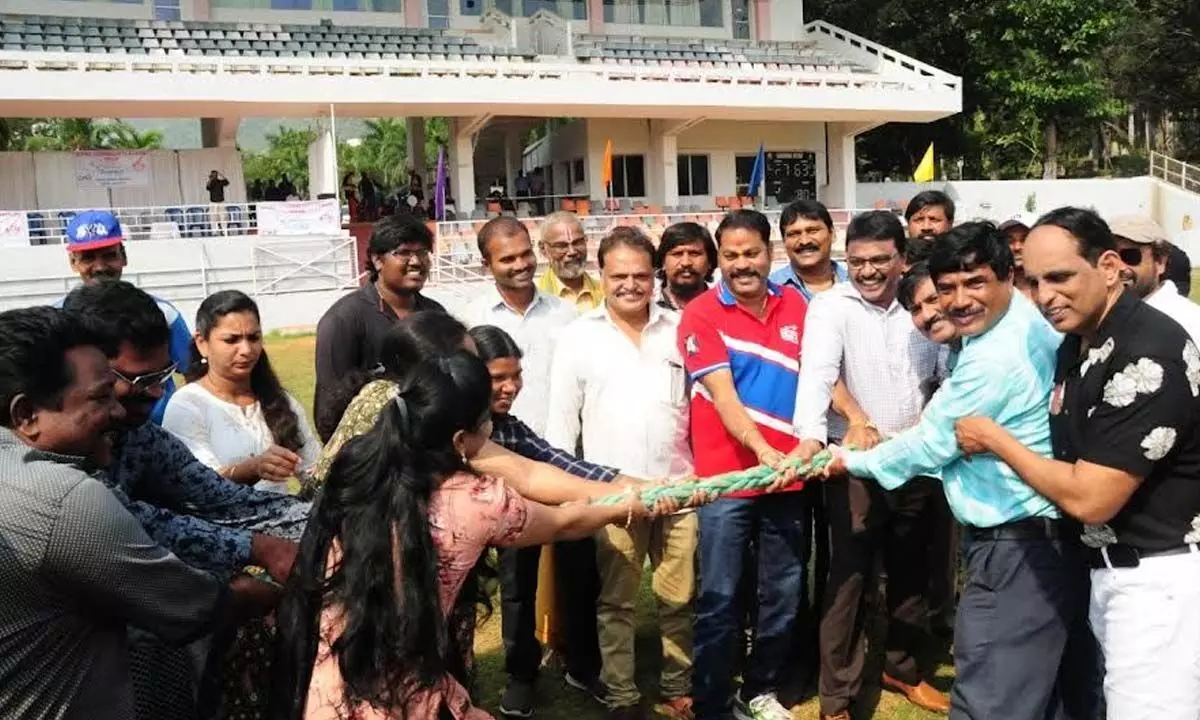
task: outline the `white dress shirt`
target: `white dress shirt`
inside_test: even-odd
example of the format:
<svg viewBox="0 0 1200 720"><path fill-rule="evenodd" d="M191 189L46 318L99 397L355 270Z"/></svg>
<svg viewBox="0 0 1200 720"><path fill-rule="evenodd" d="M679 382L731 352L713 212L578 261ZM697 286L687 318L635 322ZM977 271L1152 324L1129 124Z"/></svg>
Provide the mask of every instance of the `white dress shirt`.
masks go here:
<svg viewBox="0 0 1200 720"><path fill-rule="evenodd" d="M843 283L812 298L806 315L794 423L801 438L821 441L844 436L846 428L845 420L830 411L833 388L840 376L844 378L848 389L866 414L884 436L895 434L917 424L924 404L923 383L936 374L941 347L923 337L914 325L909 313L895 300L885 309L864 300L852 283Z"/></svg>
<svg viewBox="0 0 1200 720"><path fill-rule="evenodd" d="M1163 282L1159 289L1146 298L1145 302L1177 322L1184 329L1195 344L1200 345L1200 305L1179 294L1178 290L1173 281L1168 280Z"/></svg>
<svg viewBox="0 0 1200 720"><path fill-rule="evenodd" d="M524 386L514 402L511 413L540 435L544 435L546 427L546 416L551 363L561 330L578 317L578 312L572 304L536 290L534 298L523 315L511 307L503 299L496 287L492 284L468 306L466 321L468 326L491 325L498 327L511 335L523 353L522 364Z"/></svg>
<svg viewBox="0 0 1200 720"><path fill-rule="evenodd" d="M585 460L622 469L624 473L644 478L678 478L693 473L693 462L688 440L689 408L685 385L685 372L676 339L680 315L651 303L649 322L642 331L640 348L613 323L605 304L579 318L564 330L554 360L550 384L549 417L545 438L554 446L573 449L582 431Z"/></svg>
<svg viewBox="0 0 1200 720"><path fill-rule="evenodd" d="M264 452L276 443L258 402L244 407L219 399L197 382L189 383L172 394L164 413L162 427L180 439L199 461L215 470L247 460ZM311 471L319 458L322 448L308 423L306 410L290 394L286 397L297 419L303 445L296 453L302 458L296 474L303 475ZM288 483L260 480L255 485L256 489L284 493L288 491Z"/></svg>

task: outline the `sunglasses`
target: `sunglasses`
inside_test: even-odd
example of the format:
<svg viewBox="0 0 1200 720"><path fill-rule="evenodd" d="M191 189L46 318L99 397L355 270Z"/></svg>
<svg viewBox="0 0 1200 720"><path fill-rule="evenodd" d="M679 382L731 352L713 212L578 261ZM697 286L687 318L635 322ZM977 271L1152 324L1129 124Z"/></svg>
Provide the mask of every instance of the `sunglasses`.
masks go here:
<svg viewBox="0 0 1200 720"><path fill-rule="evenodd" d="M173 363L165 369L150 373L139 375L131 378L114 369L112 373L117 379L130 385L134 391L143 392L165 385L173 376L177 369L177 365Z"/></svg>
<svg viewBox="0 0 1200 720"><path fill-rule="evenodd" d="M1138 265L1142 262L1144 255L1144 248L1123 248L1116 251L1122 262L1127 265Z"/></svg>

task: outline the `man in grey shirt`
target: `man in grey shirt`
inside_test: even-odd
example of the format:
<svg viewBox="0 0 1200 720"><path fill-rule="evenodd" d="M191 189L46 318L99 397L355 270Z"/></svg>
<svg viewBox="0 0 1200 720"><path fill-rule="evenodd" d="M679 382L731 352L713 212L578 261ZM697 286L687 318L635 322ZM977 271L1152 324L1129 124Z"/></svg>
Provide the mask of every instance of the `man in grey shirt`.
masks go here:
<svg viewBox="0 0 1200 720"><path fill-rule="evenodd" d="M102 718L106 720L134 719L126 626L141 628L178 645L214 631L214 625L228 614L263 605L272 593L267 586L242 576L227 589L213 576L188 566L152 540L107 487L93 476L109 462L109 431L124 412L114 393L114 380L105 355L70 318L54 308L31 308L0 313L0 717L30 719Z"/></svg>

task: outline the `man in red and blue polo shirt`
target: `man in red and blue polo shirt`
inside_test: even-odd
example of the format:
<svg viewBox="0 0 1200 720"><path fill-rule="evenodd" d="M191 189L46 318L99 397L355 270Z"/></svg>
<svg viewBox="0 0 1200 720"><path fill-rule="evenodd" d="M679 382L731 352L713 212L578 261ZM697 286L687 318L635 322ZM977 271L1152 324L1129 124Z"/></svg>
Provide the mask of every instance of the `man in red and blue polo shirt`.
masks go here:
<svg viewBox="0 0 1200 720"><path fill-rule="evenodd" d="M745 210L729 213L715 231L722 282L686 305L679 330L680 349L692 384L691 433L697 475L708 476L763 465L778 467L797 442L791 421L795 403L806 302L798 292L770 283L770 222L761 213ZM735 641L745 609L740 607L738 588L748 544L756 543L759 605L754 645L743 672L744 684L731 709L738 719L773 720L789 716L776 697L794 636L805 571L804 493L786 491L774 494L749 492L728 496L700 509L699 578L694 630L694 707L697 720L730 718Z"/></svg>

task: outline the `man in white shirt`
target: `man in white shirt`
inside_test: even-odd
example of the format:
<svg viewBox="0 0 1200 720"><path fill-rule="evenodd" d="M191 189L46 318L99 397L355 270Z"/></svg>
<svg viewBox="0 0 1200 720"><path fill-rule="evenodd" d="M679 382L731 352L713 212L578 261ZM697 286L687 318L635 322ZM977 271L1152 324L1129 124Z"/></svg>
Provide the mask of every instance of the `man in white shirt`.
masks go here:
<svg viewBox="0 0 1200 720"><path fill-rule="evenodd" d="M486 223L478 234L478 249L485 268L494 279L494 285L483 291L468 307L466 321L467 326L492 325L501 328L514 338L524 354L522 364L525 387L515 402L511 412L540 435L545 435L547 396L551 360L561 330L577 317L577 311L571 304L538 290L534 283L537 261L528 231L520 221L508 216L501 216Z"/></svg>
<svg viewBox="0 0 1200 720"><path fill-rule="evenodd" d="M873 211L854 217L846 231L850 283L838 285L812 299L806 319L794 422L802 442L796 454L811 456L829 440L844 438L848 429L836 415L826 419L839 376L881 436L896 434L917 424L924 404L923 384L935 373L940 347L924 338L897 299L897 289L905 263L906 237L900 222L891 212ZM824 484L831 542L831 561L820 634L822 717L849 720L850 707L859 691L864 664L864 599L875 551L882 551L887 572L888 631L883 687L903 693L913 703L932 711L947 712L949 699L925 682L915 656L928 630L927 594L930 580L928 562L931 498L941 491L935 479L919 478L894 491L884 491L875 483L857 478L845 478ZM875 522L883 515L887 523Z"/></svg>
<svg viewBox="0 0 1200 720"><path fill-rule="evenodd" d="M611 465L636 476L677 478L692 474L692 458L688 442L688 404L683 363L676 342L679 314L652 303L654 284L654 247L637 229L619 227L602 240L598 255L605 296L604 304L582 316L564 331L553 362L546 440L559 447L574 447L581 434L586 460ZM688 512L604 529L596 536L602 587L597 617L603 667L601 679L607 687L610 719L643 718L634 670L635 605L647 553L654 568L652 586L657 600L663 650L663 666L660 687L664 700L660 712L676 718L690 717L692 608L694 594L697 523L694 513Z"/></svg>
<svg viewBox="0 0 1200 720"><path fill-rule="evenodd" d="M1162 279L1170 252L1170 247L1163 229L1149 217L1138 215L1124 215L1113 219L1110 226L1118 247L1118 255L1127 268L1122 274L1127 285L1148 304L1180 324L1195 343L1200 344L1200 306L1178 292L1174 282Z"/></svg>

